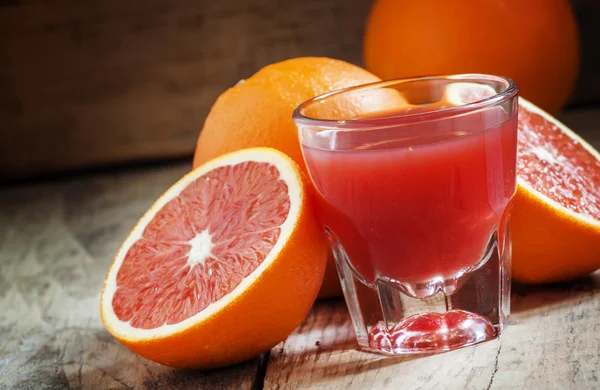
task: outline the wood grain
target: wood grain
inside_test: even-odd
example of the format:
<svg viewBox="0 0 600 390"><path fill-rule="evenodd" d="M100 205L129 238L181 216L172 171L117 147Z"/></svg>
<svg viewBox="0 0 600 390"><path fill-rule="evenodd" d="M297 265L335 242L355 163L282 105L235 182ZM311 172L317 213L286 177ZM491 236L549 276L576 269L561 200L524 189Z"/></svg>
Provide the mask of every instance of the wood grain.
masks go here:
<svg viewBox="0 0 600 390"><path fill-rule="evenodd" d="M572 284L536 289L518 288L512 298L513 312L510 322L500 339L457 351L424 357L386 358L373 354L357 351L350 320L343 301L318 304L301 327L286 340L272 351L265 379L265 388L272 389L517 389L591 389L600 387L598 368L600 364L600 324L597 320L600 314L600 275Z"/></svg>
<svg viewBox="0 0 600 390"><path fill-rule="evenodd" d="M266 64L297 56L328 56L360 64L364 24L372 0L315 0L293 1L271 0L149 0L140 2L111 0L68 0L52 1L30 0L0 2L0 80L0 179L132 161L190 155L207 112L219 94L242 78L248 77ZM598 102L600 98L600 57L596 42L600 6L595 0L573 0L582 31L583 51L582 71L573 102L577 104Z"/></svg>
<svg viewBox="0 0 600 390"><path fill-rule="evenodd" d="M256 373L261 363L260 358L226 369L202 372L177 370L158 365L139 357L114 340L103 327L99 317L99 299L103 281L116 250L136 221L157 197L188 169L187 164L144 171L140 170L121 174L97 175L87 178L7 189L0 192L0 316L0 389L200 389L251 389L255 387Z"/></svg>
<svg viewBox="0 0 600 390"><path fill-rule="evenodd" d="M116 0L60 1L23 0L16 6L0 8L0 170L0 178L144 159L188 155L192 153L202 124L209 109L220 93L267 64L292 57L313 55L334 57L360 63L360 46L363 24L371 0L339 1L308 0L299 2L272 0L173 0L151 0L140 2L125 2Z"/></svg>

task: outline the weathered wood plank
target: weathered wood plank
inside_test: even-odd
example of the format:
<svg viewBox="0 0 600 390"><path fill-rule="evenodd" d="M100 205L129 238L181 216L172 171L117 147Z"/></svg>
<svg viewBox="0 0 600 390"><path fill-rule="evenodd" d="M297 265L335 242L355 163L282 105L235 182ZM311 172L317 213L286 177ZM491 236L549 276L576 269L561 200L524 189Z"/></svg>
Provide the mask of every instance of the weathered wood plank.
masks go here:
<svg viewBox="0 0 600 390"><path fill-rule="evenodd" d="M260 358L227 369L204 372L176 370L155 364L139 357L114 340L103 327L99 317L99 296L108 267L118 247L136 221L155 199L190 167L186 164L146 171L141 170L120 174L97 175L93 177L3 190L0 194L0 314L0 389L199 389L253 389Z"/></svg>
<svg viewBox="0 0 600 390"><path fill-rule="evenodd" d="M597 320L600 315L600 275L577 283L538 289L521 289L512 296L513 314L509 324L500 339L457 351L424 357L388 358L355 350L354 335L349 317L342 301L318 304L303 324L287 340L272 351L265 379L265 388L272 389L513 389L527 388L536 389L590 389L600 387L598 367L600 367L600 325Z"/></svg>

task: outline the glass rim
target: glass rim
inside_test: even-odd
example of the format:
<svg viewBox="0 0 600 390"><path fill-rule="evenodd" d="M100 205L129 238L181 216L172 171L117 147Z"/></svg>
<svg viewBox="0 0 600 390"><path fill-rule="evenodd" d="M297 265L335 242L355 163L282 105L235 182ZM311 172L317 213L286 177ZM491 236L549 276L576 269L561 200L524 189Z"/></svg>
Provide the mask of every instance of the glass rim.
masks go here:
<svg viewBox="0 0 600 390"><path fill-rule="evenodd" d="M389 120L395 118L416 118L435 113L448 113L448 115L417 122L421 124L430 121L440 121L474 113L487 108L495 106L512 98L518 93L518 85L509 77L486 74L472 73L463 73L461 74L452 74L423 76L385 80L348 87L328 92L312 98L298 105L293 112L292 118L297 124L311 126L351 131L355 130L378 129L386 127L390 127ZM388 116L350 119L331 119L317 118L304 115L301 111L314 104L334 96L361 90L379 89L398 84L419 81L433 81L435 80L473 81L496 81L504 82L507 86L505 90L494 95L474 102L447 108L435 109L428 111ZM407 126L415 123L410 122L393 126ZM387 122L387 124L378 125L378 122ZM368 120L368 125L363 124Z"/></svg>

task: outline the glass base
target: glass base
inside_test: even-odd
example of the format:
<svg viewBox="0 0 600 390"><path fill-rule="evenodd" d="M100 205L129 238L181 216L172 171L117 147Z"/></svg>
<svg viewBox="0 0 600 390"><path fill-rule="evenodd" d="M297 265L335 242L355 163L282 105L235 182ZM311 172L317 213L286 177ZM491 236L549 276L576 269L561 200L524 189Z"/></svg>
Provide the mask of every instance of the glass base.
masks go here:
<svg viewBox="0 0 600 390"><path fill-rule="evenodd" d="M442 314L434 312L414 315L407 318L395 325L392 329L388 330L385 322L380 321L371 329L368 335L368 349L389 354L430 353L456 349L492 339L498 336L498 331L488 319L463 310L451 310Z"/></svg>
<svg viewBox="0 0 600 390"><path fill-rule="evenodd" d="M509 232L505 231L500 244L496 232L491 236L484 258L472 269L464 271L447 280L436 279L424 284L409 284L378 278L374 285L366 284L354 271L343 248L333 234L327 231L333 250L346 302L351 316L359 346L364 350L391 355L429 353L449 351L497 338L506 324L510 309L510 263L511 253Z"/></svg>

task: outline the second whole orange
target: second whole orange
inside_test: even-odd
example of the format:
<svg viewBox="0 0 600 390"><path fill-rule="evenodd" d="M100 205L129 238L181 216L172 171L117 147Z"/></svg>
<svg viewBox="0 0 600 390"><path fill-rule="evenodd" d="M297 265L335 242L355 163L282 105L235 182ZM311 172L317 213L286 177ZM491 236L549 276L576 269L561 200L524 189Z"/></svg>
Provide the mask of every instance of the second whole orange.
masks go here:
<svg viewBox="0 0 600 390"><path fill-rule="evenodd" d="M364 40L364 64L366 69L383 79L410 77L435 74L472 73L485 73L511 77L519 86L521 95L548 112L555 113L566 103L573 89L579 69L579 41L577 24L569 0L507 0L501 1L479 0L375 0L368 19Z"/></svg>

